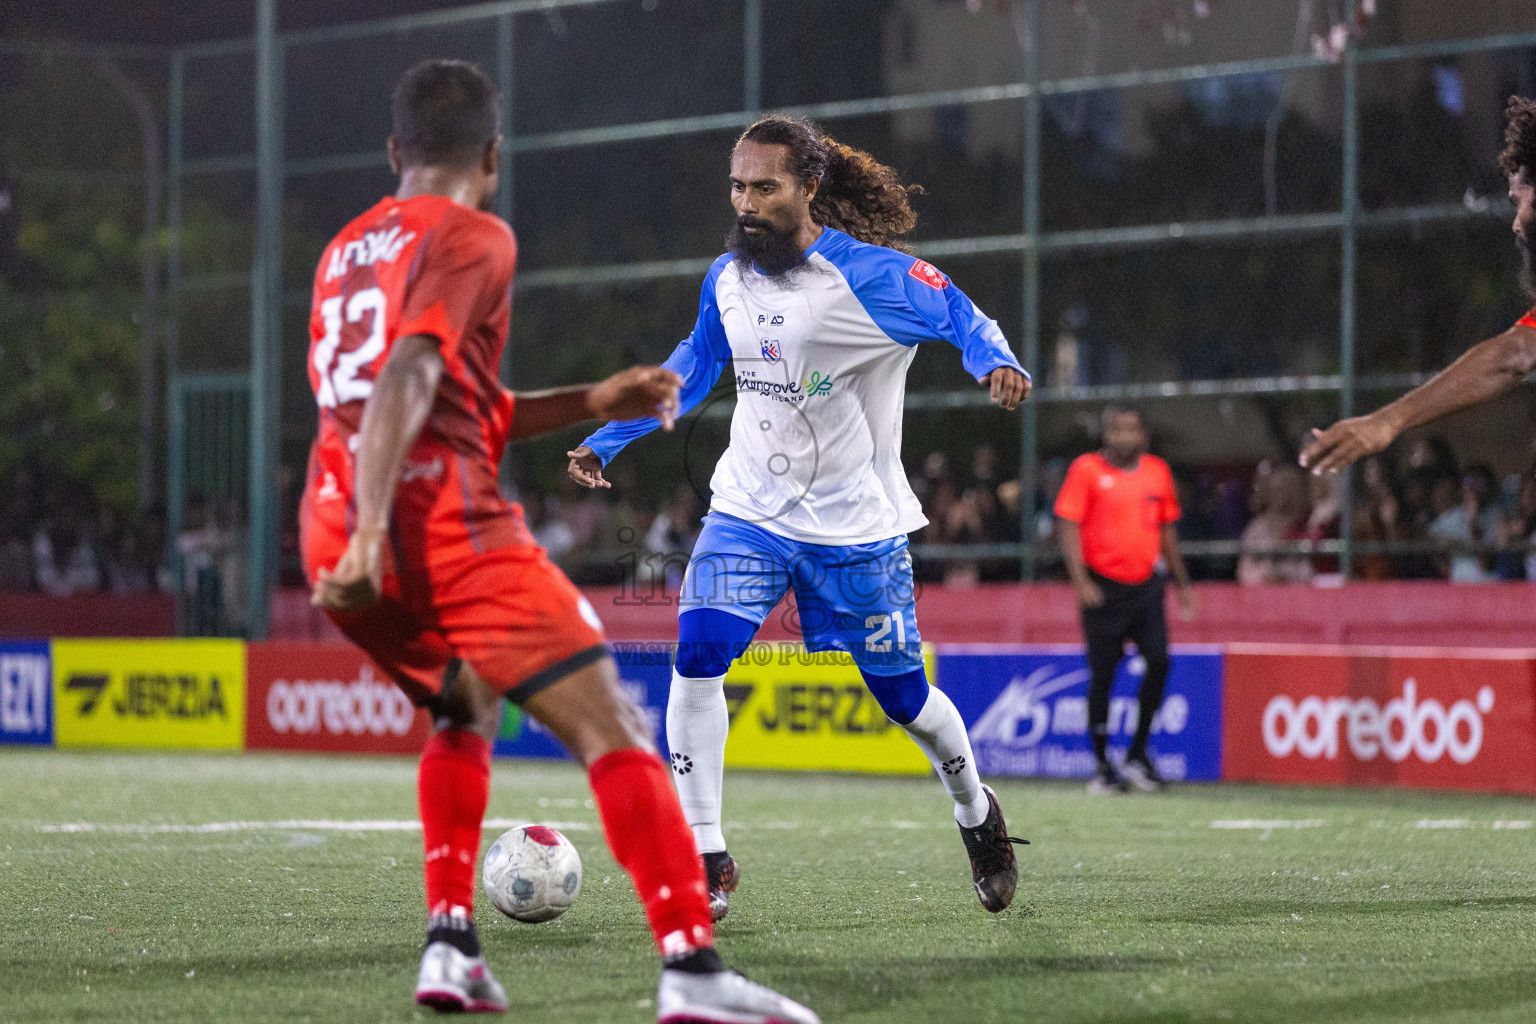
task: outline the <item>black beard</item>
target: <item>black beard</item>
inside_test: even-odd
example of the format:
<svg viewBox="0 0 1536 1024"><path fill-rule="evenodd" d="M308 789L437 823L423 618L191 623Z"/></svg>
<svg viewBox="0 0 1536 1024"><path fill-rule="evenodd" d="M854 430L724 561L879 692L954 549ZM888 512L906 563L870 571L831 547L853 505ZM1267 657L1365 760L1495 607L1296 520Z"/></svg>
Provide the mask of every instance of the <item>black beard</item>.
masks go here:
<svg viewBox="0 0 1536 1024"><path fill-rule="evenodd" d="M765 221L753 218L739 219L726 239L727 248L744 271L753 266L771 278L781 278L806 264L806 257L796 242L794 234L780 231ZM755 233L749 233L743 229L749 225L758 229Z"/></svg>
<svg viewBox="0 0 1536 1024"><path fill-rule="evenodd" d="M1536 299L1536 253L1531 242L1522 234L1517 236L1517 241L1522 257L1522 267L1520 275L1520 284L1522 289L1529 298Z"/></svg>

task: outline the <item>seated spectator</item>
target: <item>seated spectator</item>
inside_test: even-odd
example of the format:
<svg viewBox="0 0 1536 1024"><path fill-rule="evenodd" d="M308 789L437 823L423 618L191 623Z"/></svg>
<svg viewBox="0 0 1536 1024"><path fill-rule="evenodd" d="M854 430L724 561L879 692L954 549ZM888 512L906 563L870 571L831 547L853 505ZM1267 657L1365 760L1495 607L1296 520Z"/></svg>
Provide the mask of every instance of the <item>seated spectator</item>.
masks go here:
<svg viewBox="0 0 1536 1024"><path fill-rule="evenodd" d="M1239 544L1243 553L1239 561L1237 573L1238 582L1246 585L1308 583L1313 575L1312 561L1306 556L1266 552L1275 546L1304 539L1308 513L1306 483L1300 470L1288 465L1271 466L1261 478L1264 492L1258 503L1263 509L1244 530Z"/></svg>
<svg viewBox="0 0 1536 1024"><path fill-rule="evenodd" d="M1304 539L1315 543L1339 539L1341 535L1342 505L1344 478L1339 474L1308 474L1311 509L1304 531ZM1334 584L1341 582L1339 557L1332 554L1324 554L1313 558L1314 582L1323 582L1316 577L1328 576Z"/></svg>
<svg viewBox="0 0 1536 1024"><path fill-rule="evenodd" d="M1532 547L1533 534L1536 534L1536 477L1528 470L1516 478L1513 506L1501 515L1497 541L1503 549L1496 555L1494 571L1499 580L1536 580L1536 548Z"/></svg>
<svg viewBox="0 0 1536 1024"><path fill-rule="evenodd" d="M34 569L39 589L53 596L66 596L75 592L101 590L102 579L97 548L88 532L80 526L77 517L71 513L61 512L53 527L38 529L33 540Z"/></svg>
<svg viewBox="0 0 1536 1024"><path fill-rule="evenodd" d="M9 524L0 543L0 592L29 592L34 589L33 550L20 524Z"/></svg>
<svg viewBox="0 0 1536 1024"><path fill-rule="evenodd" d="M1486 466L1475 466L1462 477L1458 501L1454 482L1445 477L1436 488L1437 506L1443 509L1429 527L1428 536L1453 550L1496 541L1499 535L1500 514L1494 500L1495 480L1493 473ZM1496 578L1485 565L1484 556L1475 552L1464 550L1449 557L1444 574L1451 582L1466 583L1489 582Z"/></svg>
<svg viewBox="0 0 1536 1024"><path fill-rule="evenodd" d="M645 537L646 556L640 563L642 574L663 582L668 591L680 591L683 574L701 528L700 503L690 484L682 483L676 488L672 500L654 519Z"/></svg>
<svg viewBox="0 0 1536 1024"><path fill-rule="evenodd" d="M575 545L574 536L571 529L563 520L552 518L549 513L549 505L559 503L538 493L530 493L523 505L525 522L536 544L544 549L551 559L557 561Z"/></svg>

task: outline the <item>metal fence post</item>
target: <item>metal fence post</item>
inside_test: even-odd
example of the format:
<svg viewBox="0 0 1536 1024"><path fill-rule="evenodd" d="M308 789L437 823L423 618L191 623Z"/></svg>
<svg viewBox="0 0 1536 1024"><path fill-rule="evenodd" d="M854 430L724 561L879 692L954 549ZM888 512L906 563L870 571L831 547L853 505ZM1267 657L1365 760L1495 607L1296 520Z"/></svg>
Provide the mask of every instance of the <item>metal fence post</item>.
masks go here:
<svg viewBox="0 0 1536 1024"><path fill-rule="evenodd" d="M744 44L743 111L752 114L758 113L761 107L762 58L761 46L762 42L763 12L762 0L745 0L744 15Z"/></svg>
<svg viewBox="0 0 1536 1024"><path fill-rule="evenodd" d="M1345 15L1348 31L1343 57L1342 196L1340 326L1340 417L1347 418L1353 416L1356 361L1356 282L1359 150L1356 16L1357 0L1345 0ZM1339 565L1341 575L1347 579L1353 570L1353 470L1346 470L1343 477L1340 507L1340 538L1342 542Z"/></svg>
<svg viewBox="0 0 1536 1024"><path fill-rule="evenodd" d="M251 638L264 638L268 631L270 588L275 576L276 516L275 481L278 451L281 389L282 281L281 238L282 184L282 44L276 34L276 0L257 0L256 79L257 179L256 239L252 273L252 312L250 425L249 526L246 632Z"/></svg>
<svg viewBox="0 0 1536 1024"><path fill-rule="evenodd" d="M178 541L181 530L185 499L185 422L180 390L181 244L182 220L185 53L177 52L172 55L169 69L167 127L167 196L166 299L167 308L164 345L164 359L167 438L166 473L166 523L164 556L175 598L177 627L180 633L182 618L183 567Z"/></svg>
<svg viewBox="0 0 1536 1024"><path fill-rule="evenodd" d="M1040 18L1039 0L1027 0L1024 67L1027 92L1024 99L1023 222L1025 247L1023 253L1023 312L1021 352L1023 366L1033 377L1038 377L1040 317L1040 244L1041 111ZM1035 523L1037 508L1038 444L1038 403L1027 400L1021 407L1021 579L1028 581L1036 576Z"/></svg>

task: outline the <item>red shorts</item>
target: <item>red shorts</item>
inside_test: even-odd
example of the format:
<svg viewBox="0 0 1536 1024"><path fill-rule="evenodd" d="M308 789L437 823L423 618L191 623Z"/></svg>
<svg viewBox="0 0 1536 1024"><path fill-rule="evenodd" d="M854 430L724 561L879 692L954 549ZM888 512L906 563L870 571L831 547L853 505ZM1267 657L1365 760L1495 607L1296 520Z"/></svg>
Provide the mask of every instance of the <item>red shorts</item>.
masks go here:
<svg viewBox="0 0 1536 1024"><path fill-rule="evenodd" d="M462 658L492 687L517 703L577 670L608 655L601 624L590 604L537 545L516 545L442 559L428 558L424 566L400 565L387 553L383 597L375 606L356 612L327 612L338 627L388 674L416 704L426 706L441 690L451 662ZM307 522L303 544L305 571L312 585L319 568L333 568L346 548L347 535L314 517Z"/></svg>

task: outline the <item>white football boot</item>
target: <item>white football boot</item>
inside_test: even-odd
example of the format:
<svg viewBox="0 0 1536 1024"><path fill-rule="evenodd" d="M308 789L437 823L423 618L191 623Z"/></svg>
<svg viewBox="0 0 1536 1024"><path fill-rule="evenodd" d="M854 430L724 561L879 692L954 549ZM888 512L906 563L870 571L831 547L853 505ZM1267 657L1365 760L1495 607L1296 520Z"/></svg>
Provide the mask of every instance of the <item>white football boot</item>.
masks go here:
<svg viewBox="0 0 1536 1024"><path fill-rule="evenodd" d="M504 989L491 973L483 957L469 957L447 942L435 942L428 946L422 958L415 995L417 1003L431 1007L441 1012L502 1013L508 1009L508 1000Z"/></svg>
<svg viewBox="0 0 1536 1024"><path fill-rule="evenodd" d="M663 969L657 1001L659 1024L817 1024L821 1024L819 1016L809 1009L730 970L705 974Z"/></svg>

